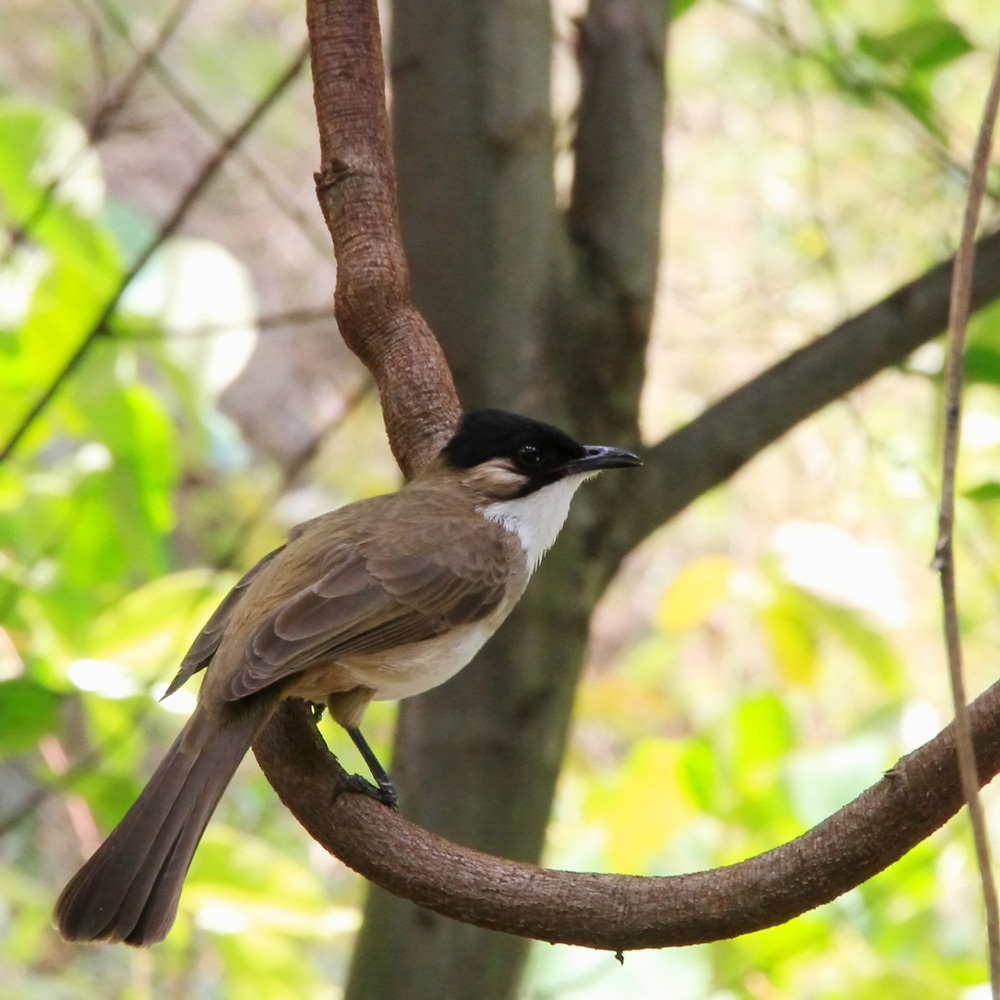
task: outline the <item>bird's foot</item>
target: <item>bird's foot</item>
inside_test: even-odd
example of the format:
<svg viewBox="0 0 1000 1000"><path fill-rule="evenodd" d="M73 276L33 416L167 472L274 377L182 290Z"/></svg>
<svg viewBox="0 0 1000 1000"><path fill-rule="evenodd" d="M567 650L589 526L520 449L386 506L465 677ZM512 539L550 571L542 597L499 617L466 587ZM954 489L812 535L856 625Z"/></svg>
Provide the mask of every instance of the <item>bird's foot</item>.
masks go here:
<svg viewBox="0 0 1000 1000"><path fill-rule="evenodd" d="M337 782L334 791L334 798L345 792L349 792L363 794L398 812L398 796L393 783L387 778L378 780L378 785L374 784L358 774L347 774Z"/></svg>

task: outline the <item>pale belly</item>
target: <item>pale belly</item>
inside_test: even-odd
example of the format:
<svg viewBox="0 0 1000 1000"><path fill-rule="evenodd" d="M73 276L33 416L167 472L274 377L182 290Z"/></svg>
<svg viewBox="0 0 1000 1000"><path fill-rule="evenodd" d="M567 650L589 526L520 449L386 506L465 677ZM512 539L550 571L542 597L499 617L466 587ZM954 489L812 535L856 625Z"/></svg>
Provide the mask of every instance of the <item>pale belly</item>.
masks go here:
<svg viewBox="0 0 1000 1000"><path fill-rule="evenodd" d="M444 636L415 643L377 654L344 657L320 673L314 669L304 674L288 693L322 702L334 691L344 691L356 687L365 687L374 690L374 700L397 700L421 693L445 682L465 667L495 630L495 624L478 623L457 628Z"/></svg>

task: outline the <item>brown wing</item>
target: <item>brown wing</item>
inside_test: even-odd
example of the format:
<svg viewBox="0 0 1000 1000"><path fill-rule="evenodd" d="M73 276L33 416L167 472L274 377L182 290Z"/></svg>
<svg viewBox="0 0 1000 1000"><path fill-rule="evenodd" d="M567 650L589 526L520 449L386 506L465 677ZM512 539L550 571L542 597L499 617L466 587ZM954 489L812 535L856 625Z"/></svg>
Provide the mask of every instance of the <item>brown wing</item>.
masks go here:
<svg viewBox="0 0 1000 1000"><path fill-rule="evenodd" d="M500 604L505 594L510 548L505 531L477 516L450 523L440 523L417 539L402 537L384 547L392 556L373 556L370 544L341 541L332 546L323 559L323 575L273 609L246 639L242 652L242 663L221 689L226 700L240 699L318 663L328 662L349 654L372 653L435 637L451 627L482 620ZM469 551L481 552L480 559L468 559Z"/></svg>
<svg viewBox="0 0 1000 1000"><path fill-rule="evenodd" d="M166 690L162 697L165 698L177 690L196 673L205 668L216 652L222 640L225 629L235 608L246 592L248 587L266 565L283 550L283 546L263 557L237 582L210 617L181 662L178 672Z"/></svg>

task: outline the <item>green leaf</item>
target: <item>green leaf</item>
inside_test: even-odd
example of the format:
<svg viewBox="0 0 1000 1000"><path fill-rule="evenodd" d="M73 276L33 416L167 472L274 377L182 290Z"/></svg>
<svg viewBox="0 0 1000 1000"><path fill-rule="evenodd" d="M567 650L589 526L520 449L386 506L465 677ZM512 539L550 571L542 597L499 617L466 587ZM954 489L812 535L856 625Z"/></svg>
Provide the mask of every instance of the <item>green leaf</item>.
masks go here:
<svg viewBox="0 0 1000 1000"><path fill-rule="evenodd" d="M30 679L21 677L0 683L0 748L7 754L16 754L31 749L43 735L56 731L59 723L58 710L61 698L56 692Z"/></svg>
<svg viewBox="0 0 1000 1000"><path fill-rule="evenodd" d="M163 663L177 661L188 647L194 635L235 581L234 575L201 569L194 569L157 578L129 594L94 621L87 650L88 657L110 660L130 666L148 681L161 676Z"/></svg>
<svg viewBox="0 0 1000 1000"><path fill-rule="evenodd" d="M24 234L33 245L45 247L95 280L108 270L120 268L121 260L112 237L98 218L104 200L104 184L96 151L89 147L84 127L62 111L22 100L0 100L0 206L10 226L31 228Z"/></svg>
<svg viewBox="0 0 1000 1000"><path fill-rule="evenodd" d="M902 63L916 70L927 72L933 71L963 56L973 50L973 45L959 26L944 18L928 18L897 31L879 35L864 33L859 34L857 43L859 50L874 60L883 64Z"/></svg>
<svg viewBox="0 0 1000 1000"><path fill-rule="evenodd" d="M967 344L965 352L965 362L964 369L966 382L996 385L1000 385L1000 347L983 341L974 341Z"/></svg>
<svg viewBox="0 0 1000 1000"><path fill-rule="evenodd" d="M167 569L166 536L173 525L172 491L178 465L173 426L161 400L146 386L120 373L124 365L114 363L117 359L105 355L90 357L83 373L59 401L57 410L68 421L77 421L80 432L97 438L114 458L110 467L92 476L91 487L97 509L90 512L92 522L103 521L102 529L89 538L71 539L97 559L106 561L108 554L96 553L88 543L117 546L120 558L135 572L150 577Z"/></svg>
<svg viewBox="0 0 1000 1000"><path fill-rule="evenodd" d="M743 699L736 709L733 728L734 740L734 752L739 767L755 767L762 764L771 764L784 758L796 745L796 728L789 710L777 696L770 692Z"/></svg>
<svg viewBox="0 0 1000 1000"><path fill-rule="evenodd" d="M816 635L802 614L800 605L789 597L787 593L782 593L761 612L761 621L774 662L783 677L792 683L812 687L817 679L819 664Z"/></svg>
<svg viewBox="0 0 1000 1000"><path fill-rule="evenodd" d="M606 854L609 865L616 871L639 873L646 869L651 860L691 821L697 810L688 789L687 776L682 776L682 764L685 758L685 746L681 740L647 739L636 744L624 766L603 788L595 789L588 798L588 810L602 816L607 834Z"/></svg>
<svg viewBox="0 0 1000 1000"><path fill-rule="evenodd" d="M261 839L216 822L210 826L195 856L186 884L183 905L196 911L201 922L220 929L256 932L266 929L303 937L326 936L339 923L343 928L346 917L356 922L358 914L345 915L342 908L331 908L313 870Z"/></svg>
<svg viewBox="0 0 1000 1000"><path fill-rule="evenodd" d="M929 90L920 80L911 78L905 84L887 87L887 92L904 107L936 138L944 142L947 138Z"/></svg>
<svg viewBox="0 0 1000 1000"><path fill-rule="evenodd" d="M86 133L82 126L61 109L18 98L0 99L0 191L3 195L4 208L19 224L38 214L41 200L51 201L53 205L69 204L80 210L97 208L103 200L103 184L98 157L88 146Z"/></svg>
<svg viewBox="0 0 1000 1000"><path fill-rule="evenodd" d="M962 495L966 498L977 503L994 503L1000 500L1000 482L994 481L986 481L974 487L964 491Z"/></svg>
<svg viewBox="0 0 1000 1000"><path fill-rule="evenodd" d="M678 18L694 6L697 0L666 0L668 14L671 20L671 23L676 22Z"/></svg>
<svg viewBox="0 0 1000 1000"><path fill-rule="evenodd" d="M688 794L703 812L713 812L717 807L719 780L719 767L718 754L706 741L687 741L678 762L678 773Z"/></svg>

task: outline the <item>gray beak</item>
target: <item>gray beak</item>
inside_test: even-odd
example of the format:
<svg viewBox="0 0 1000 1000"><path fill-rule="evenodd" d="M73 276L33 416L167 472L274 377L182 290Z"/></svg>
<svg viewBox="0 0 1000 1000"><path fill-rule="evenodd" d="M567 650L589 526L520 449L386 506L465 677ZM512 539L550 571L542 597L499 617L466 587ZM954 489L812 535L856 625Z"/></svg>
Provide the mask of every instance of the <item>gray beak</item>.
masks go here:
<svg viewBox="0 0 1000 1000"><path fill-rule="evenodd" d="M628 451L611 446L587 445L584 449L584 456L567 463L564 468L566 475L572 475L594 473L606 469L640 466L643 464L639 457Z"/></svg>

